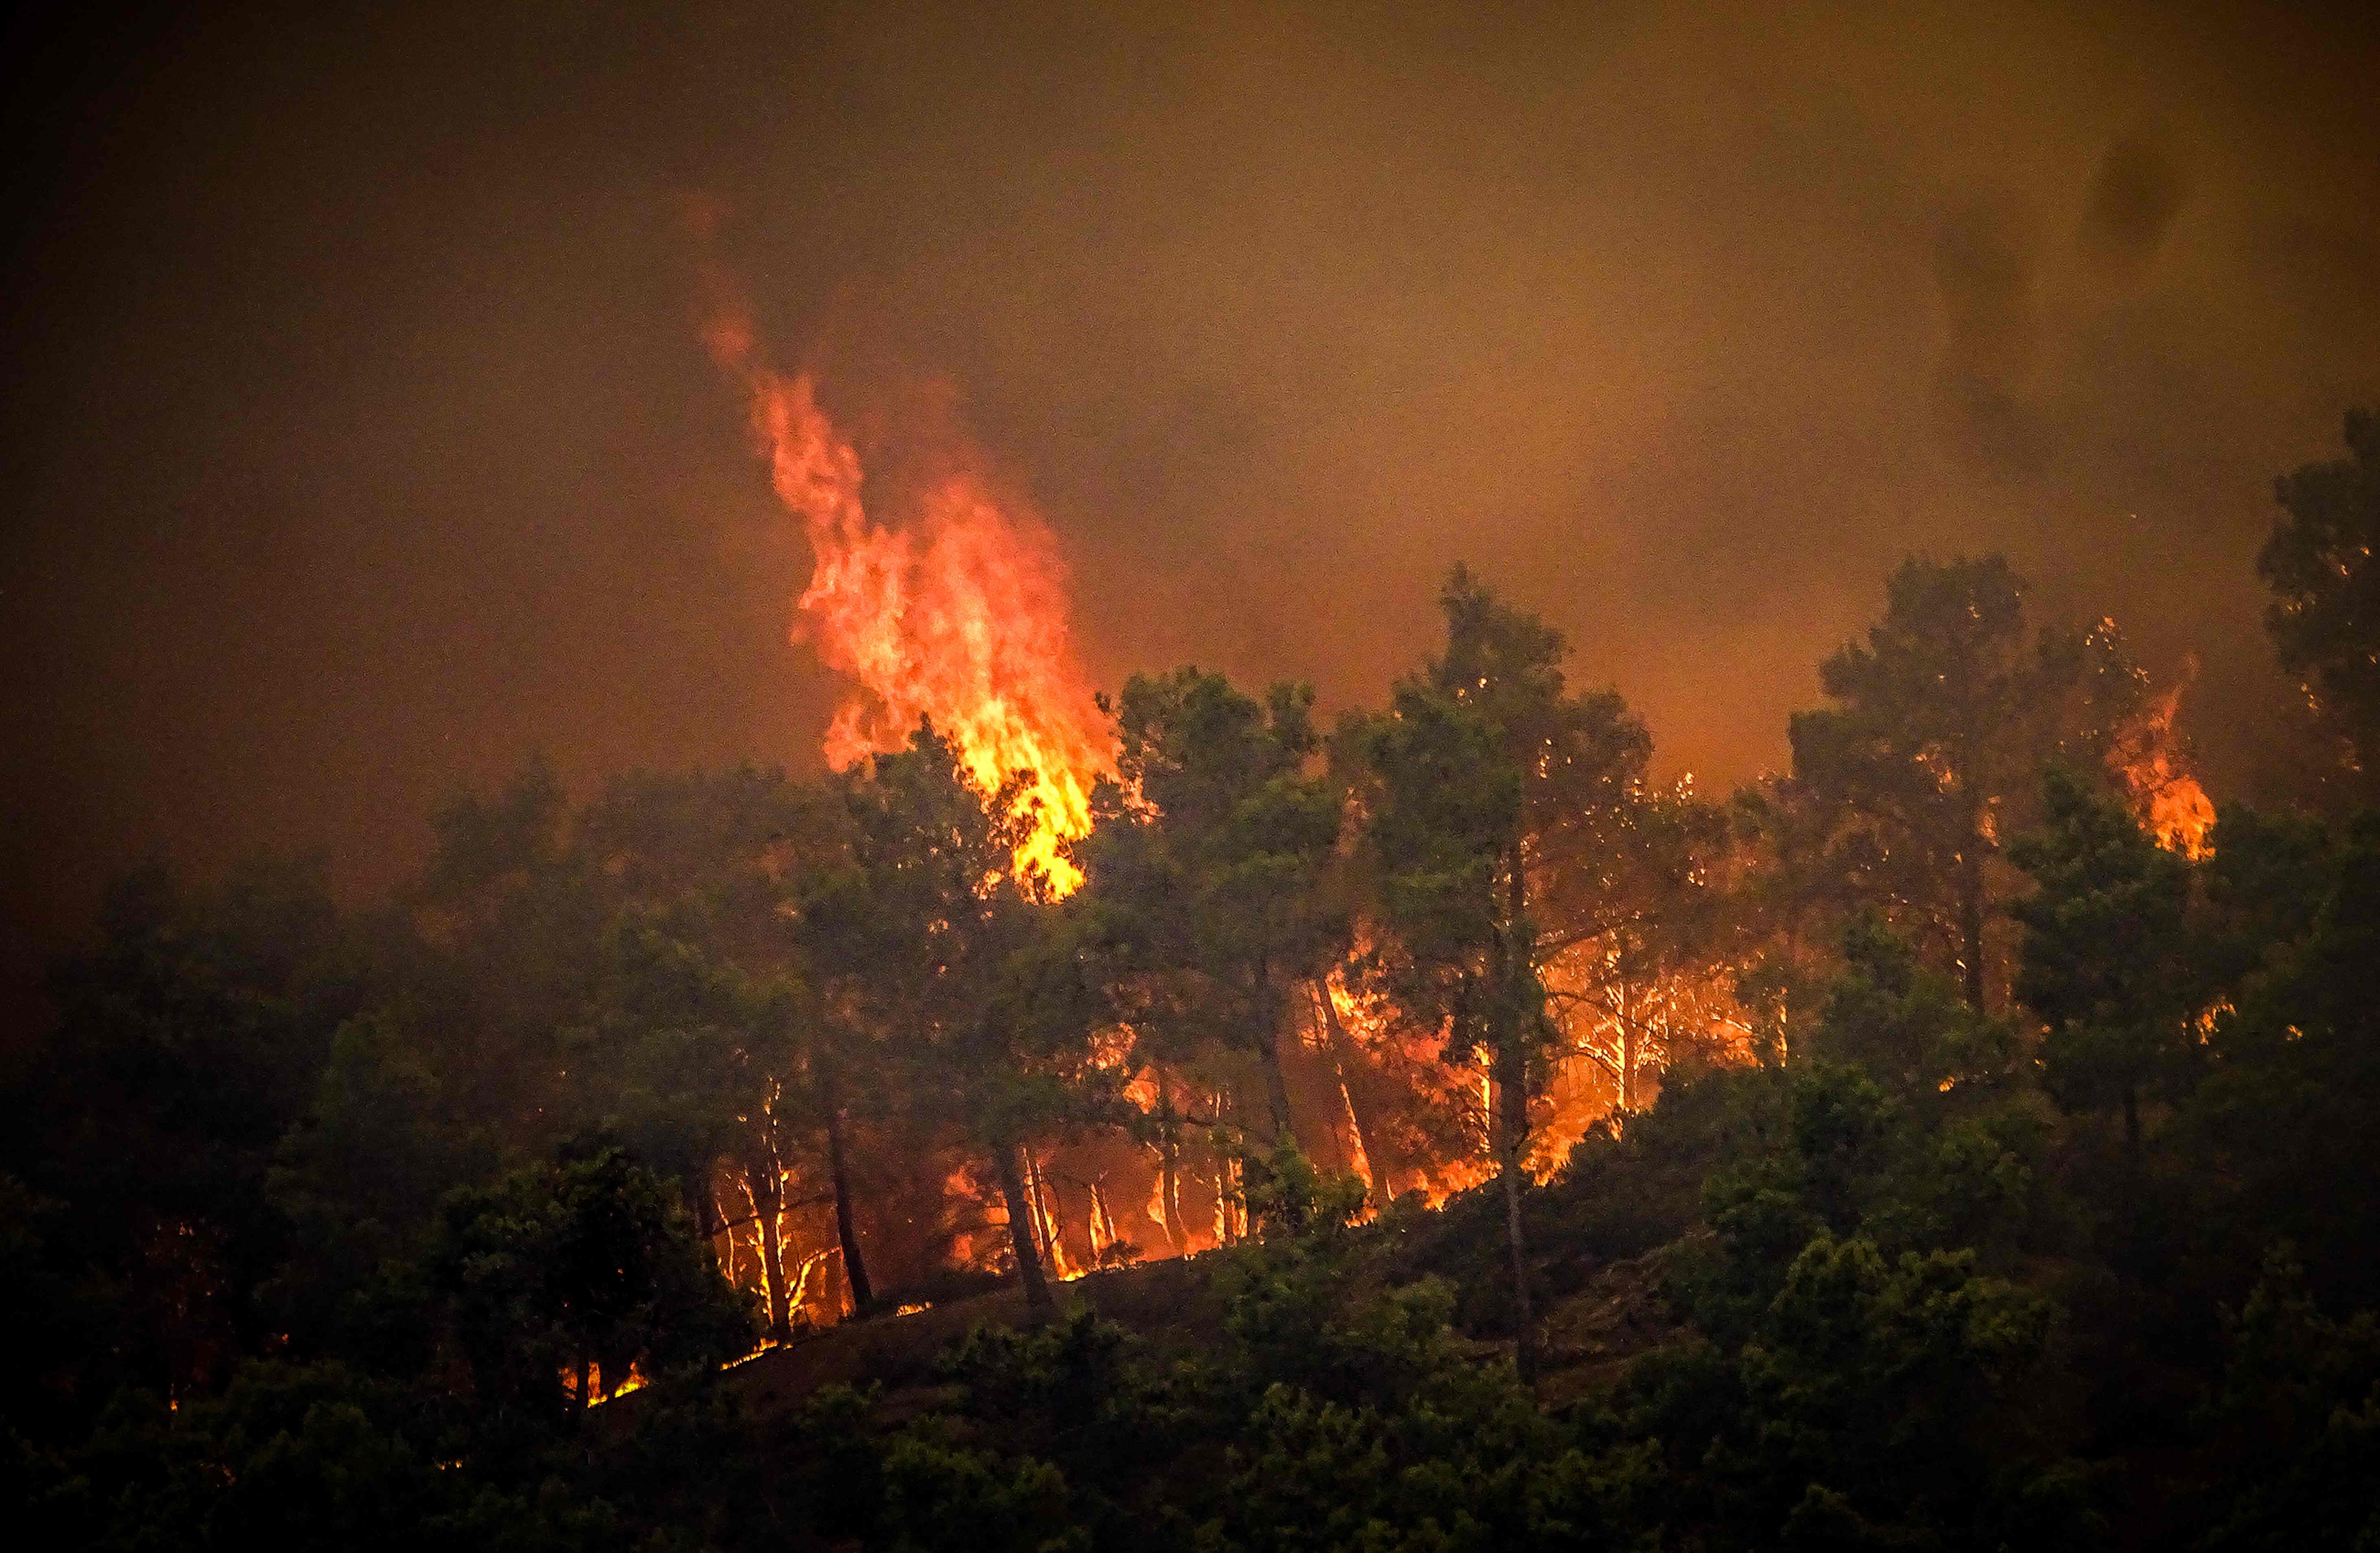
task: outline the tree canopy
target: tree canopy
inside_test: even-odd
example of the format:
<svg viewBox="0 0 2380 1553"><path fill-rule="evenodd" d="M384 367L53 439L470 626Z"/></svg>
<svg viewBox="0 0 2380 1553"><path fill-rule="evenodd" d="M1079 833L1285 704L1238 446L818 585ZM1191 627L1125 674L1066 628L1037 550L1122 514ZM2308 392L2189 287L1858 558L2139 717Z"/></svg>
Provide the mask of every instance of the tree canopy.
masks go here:
<svg viewBox="0 0 2380 1553"><path fill-rule="evenodd" d="M2004 557L1903 564L1871 630L1820 666L1828 705L1791 720L1794 769L1717 804L1657 773L1647 729L1541 619L1457 566L1439 597L1443 647L1322 737L1305 687L1251 694L1197 667L1133 676L1106 709L1117 754L1063 886L1031 863L1033 772L987 787L941 729L816 781L758 770L632 774L576 798L545 766L440 810L432 857L384 902L342 904L314 866L253 865L200 890L140 871L53 977L55 1025L0 1081L0 1307L21 1357L0 1380L0 1473L32 1541L120 1548L312 1544L620 1549L1415 1549L2358 1546L2380 1536L2380 820L2225 804L2210 835L2166 829L2128 766L2172 721L2107 623L2035 625ZM2289 547L2350 532L2362 464L2289 477L2275 628L2335 706L2353 704L2351 556L2291 594Z"/></svg>
<svg viewBox="0 0 2380 1553"><path fill-rule="evenodd" d="M2355 409L2345 416L2347 458L2309 464L2277 479L2275 497L2286 513L2258 555L2257 571L2276 595L2265 617L2285 670L2301 678L2305 695L2345 740L2351 762L2367 774L2380 759L2380 564L2373 556L2380 537L2380 419L2368 409Z"/></svg>

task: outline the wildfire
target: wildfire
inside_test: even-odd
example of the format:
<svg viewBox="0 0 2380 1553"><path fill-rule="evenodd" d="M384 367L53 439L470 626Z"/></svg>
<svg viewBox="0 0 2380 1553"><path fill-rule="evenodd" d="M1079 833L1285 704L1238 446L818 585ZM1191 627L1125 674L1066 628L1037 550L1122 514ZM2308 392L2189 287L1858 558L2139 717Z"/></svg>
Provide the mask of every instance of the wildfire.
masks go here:
<svg viewBox="0 0 2380 1553"><path fill-rule="evenodd" d="M898 467L870 488L860 449L822 409L813 374L773 368L746 312L714 270L708 351L748 394L750 429L780 504L802 524L815 568L797 599L794 637L854 685L825 730L824 755L835 770L905 746L922 717L941 729L986 790L1024 770L1036 826L1016 857L1065 894L1082 880L1061 849L1088 831L1090 787L1113 769L1113 750L1071 642L1067 571L1050 530L1031 509L1000 496L964 450L914 487ZM1163 1147L1054 1141L1022 1151L1026 1232L1054 1281L1138 1256L1152 1233L1180 1255L1231 1244L1250 1233L1232 1078L1145 1064L1125 1087L1141 1109L1174 1123ZM1366 1183L1374 1210L1396 1194L1418 1191L1434 1204L1492 1177L1488 1073L1447 1071L1439 1061L1439 1032L1408 1028L1386 1001L1338 972L1319 978L1297 1053L1310 1137L1330 1134L1339 1158ZM1616 964L1573 966L1562 1017L1572 1057L1540 1106L1536 1171L1547 1174L1596 1116L1645 1103L1645 1085L1677 1044L1731 1007L1721 986ZM948 1248L960 1266L993 1266L1009 1242L1004 1213L964 1164L944 1181L944 1196L985 1210ZM789 1303L799 1312L814 1299L809 1274L839 1253L821 1225L787 1218L794 1193L782 1192L772 1231L799 1272ZM760 1277L762 1228L743 1249L726 1228L725 1267ZM2172 707L2143 733L2140 751L2168 762ZM1098 1054L1101 1066L1124 1069L1135 1061L1128 1032L1115 1031ZM2158 765L2160 790L2196 783Z"/></svg>
<svg viewBox="0 0 2380 1553"><path fill-rule="evenodd" d="M1066 571L1049 529L1034 514L997 501L972 470L941 476L889 526L872 519L863 504L860 455L820 408L811 374L783 375L761 362L748 322L728 312L705 331L712 357L749 389L753 429L781 503L802 520L816 560L795 634L859 688L838 708L824 738L828 763L839 770L871 754L900 749L924 716L953 740L978 783L990 791L1016 770L1029 770L1038 823L1017 861L1044 870L1057 893L1070 892L1082 877L1058 849L1089 830L1088 794L1098 775L1111 769L1111 754L1070 639Z"/></svg>
<svg viewBox="0 0 2380 1553"><path fill-rule="evenodd" d="M2180 681L2157 697L2119 734L2108 755L2109 765L2121 779L2142 824L2164 846L2195 861L2212 851L2209 838L2217 819L2213 804L2197 780L2183 767L2174 726L2181 698L2197 667L2192 661Z"/></svg>

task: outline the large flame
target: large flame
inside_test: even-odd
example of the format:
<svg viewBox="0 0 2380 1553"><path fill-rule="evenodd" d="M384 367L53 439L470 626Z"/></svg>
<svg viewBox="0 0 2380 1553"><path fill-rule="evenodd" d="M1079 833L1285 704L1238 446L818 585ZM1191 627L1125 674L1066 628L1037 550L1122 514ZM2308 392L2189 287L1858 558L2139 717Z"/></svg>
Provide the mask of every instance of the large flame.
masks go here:
<svg viewBox="0 0 2380 1553"><path fill-rule="evenodd" d="M2156 697L2119 733L2108 756L2109 764L2124 784L2142 824L2162 845L2196 861L2212 852L2211 835L2216 819L2214 805L2196 778L2186 768L2175 723L2181 698L2198 667L2192 659L2175 686Z"/></svg>
<svg viewBox="0 0 2380 1553"><path fill-rule="evenodd" d="M872 521L862 503L863 468L857 452L820 410L809 373L785 377L759 361L748 322L730 312L705 332L712 356L749 388L754 433L770 461L776 495L804 524L816 561L795 634L859 687L837 710L824 738L828 762L839 770L871 754L900 749L924 716L953 741L977 781L990 792L1013 772L1029 770L1038 825L1017 859L1044 871L1057 893L1071 892L1082 878L1058 849L1089 829L1089 786L1113 762L1069 637L1066 572L1048 528L1034 514L997 501L971 470L941 476L891 527Z"/></svg>

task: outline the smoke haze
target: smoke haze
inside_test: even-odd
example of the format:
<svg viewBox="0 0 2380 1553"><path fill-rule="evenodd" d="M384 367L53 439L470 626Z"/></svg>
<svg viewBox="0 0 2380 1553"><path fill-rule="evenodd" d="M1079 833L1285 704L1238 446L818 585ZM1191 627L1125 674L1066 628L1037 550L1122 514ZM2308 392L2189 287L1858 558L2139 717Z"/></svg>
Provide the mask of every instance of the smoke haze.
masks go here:
<svg viewBox="0 0 2380 1553"><path fill-rule="evenodd" d="M1108 7L1030 11L557 5L296 8L18 22L10 123L26 182L7 250L0 673L9 701L4 879L17 984L85 920L107 873L154 854L203 873L261 846L323 850L344 888L380 888L420 858L437 800L546 752L575 786L627 768L759 761L811 770L840 686L787 637L810 559L752 453L745 407L705 357L687 200L700 198L765 335L814 368L837 420L886 445L946 418L1049 519L1075 578L1075 635L1097 683L1192 660L1250 682L1310 677L1329 708L1374 698L1435 643L1434 589L1458 556L1569 633L1580 679L1615 685L1648 720L1660 768L1718 788L1785 764L1785 713L1816 698L1816 661L1880 611L1884 573L1904 555L2008 551L2048 614L2112 613L2159 677L2204 664L2184 710L2219 797L2257 786L2289 699L2258 623L2273 476L2336 450L2342 409L2380 399L2380 22L2268 7L1731 6L1692 18L1655 6L1419 9Z"/></svg>

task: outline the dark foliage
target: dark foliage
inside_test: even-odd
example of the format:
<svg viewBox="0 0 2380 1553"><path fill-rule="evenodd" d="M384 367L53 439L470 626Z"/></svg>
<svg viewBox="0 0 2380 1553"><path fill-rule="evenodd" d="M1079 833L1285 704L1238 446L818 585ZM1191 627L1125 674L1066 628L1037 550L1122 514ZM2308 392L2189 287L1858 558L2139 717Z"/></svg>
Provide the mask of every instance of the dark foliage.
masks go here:
<svg viewBox="0 0 2380 1553"><path fill-rule="evenodd" d="M443 814L440 856L396 909L343 914L306 870L253 870L199 898L142 874L112 899L94 948L57 971L58 1026L0 1092L0 1305L18 1359L0 1374L0 1486L28 1546L210 1548L1411 1550L2365 1547L2380 1532L2380 821L2225 810L2204 858L2161 848L2088 761L2132 680L2104 639L2028 637L2004 563L1903 569L1884 626L1828 666L1836 709L1796 723L1799 778L1742 806L1758 842L1725 885L1703 863L1712 817L1644 800L1644 734L1613 695L1568 693L1544 628L1457 574L1447 658L1348 733L1329 772L1296 691L1260 707L1209 674L1136 682L1125 710L1148 809L1110 787L1074 902L1014 863L1021 782L987 796L932 729L869 770L808 791L759 773L626 782L576 816L547 772ZM1103 1127L1180 1161L1186 1129L1124 1106L1119 1028L1148 1023L1137 1064L1261 1055L1366 930L1376 977L1475 1087L1483 1054L1497 1075L1499 1181L1436 1208L1317 1167L1285 1129L1227 1140L1249 1238L1170 1273L1196 1280L1198 1316L1118 1325L1081 1308L885 1359L869 1389L832 1386L760 1409L721 1366L753 1346L765 1318L720 1272L714 1183L817 1178L858 1292L859 1217L844 1145L871 1127L918 1143L923 1171L982 1165L1017 1210L1025 1148ZM1613 1112L1542 1183L1523 1163L1579 951L1680 946L1724 940L1777 1015L1721 1062L1678 1040L1652 1105ZM2355 472L2325 467L2283 488L2301 526L2355 495ZM911 1249L899 1287L960 1298L989 1279ZM767 1327L792 1331L783 1247L769 1242ZM1983 994L1982 951L2004 939L2010 1013Z"/></svg>

